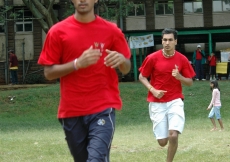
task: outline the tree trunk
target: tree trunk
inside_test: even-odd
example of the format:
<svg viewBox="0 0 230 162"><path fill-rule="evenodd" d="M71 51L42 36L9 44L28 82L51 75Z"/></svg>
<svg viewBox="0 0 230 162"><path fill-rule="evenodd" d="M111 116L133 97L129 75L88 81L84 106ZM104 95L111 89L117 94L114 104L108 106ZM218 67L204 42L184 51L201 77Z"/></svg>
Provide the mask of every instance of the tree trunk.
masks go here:
<svg viewBox="0 0 230 162"><path fill-rule="evenodd" d="M58 20L54 13L53 6L55 0L44 0L44 5L40 2L36 0L29 0L31 1L26 0L22 0L27 7L32 13L34 17L35 18L37 19L45 33L47 33L51 26L58 22Z"/></svg>

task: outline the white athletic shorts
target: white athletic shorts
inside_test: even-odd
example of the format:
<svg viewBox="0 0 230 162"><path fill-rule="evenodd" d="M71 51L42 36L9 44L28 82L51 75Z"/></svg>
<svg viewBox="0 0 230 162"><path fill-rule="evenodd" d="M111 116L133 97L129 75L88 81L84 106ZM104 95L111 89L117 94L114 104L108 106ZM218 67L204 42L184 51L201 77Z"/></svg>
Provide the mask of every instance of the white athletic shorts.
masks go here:
<svg viewBox="0 0 230 162"><path fill-rule="evenodd" d="M184 102L179 98L180 99L176 99L169 102L160 103L158 102L150 102L149 105L149 112L150 118L153 123L153 131L156 138L157 139L162 139L167 138L169 134L169 130L177 130L180 134L183 131L185 122L184 107Z"/></svg>

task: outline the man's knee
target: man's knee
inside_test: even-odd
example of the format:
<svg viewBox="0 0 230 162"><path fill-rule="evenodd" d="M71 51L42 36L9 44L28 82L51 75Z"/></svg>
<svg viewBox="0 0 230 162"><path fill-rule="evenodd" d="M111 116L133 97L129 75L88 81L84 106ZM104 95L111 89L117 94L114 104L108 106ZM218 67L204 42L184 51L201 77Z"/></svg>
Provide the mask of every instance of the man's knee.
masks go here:
<svg viewBox="0 0 230 162"><path fill-rule="evenodd" d="M166 146L168 142L168 138L164 138L166 139L158 139L158 142L161 147L162 147Z"/></svg>
<svg viewBox="0 0 230 162"><path fill-rule="evenodd" d="M178 136L179 132L174 130L170 130L169 135L169 141L175 143L177 143L178 139Z"/></svg>

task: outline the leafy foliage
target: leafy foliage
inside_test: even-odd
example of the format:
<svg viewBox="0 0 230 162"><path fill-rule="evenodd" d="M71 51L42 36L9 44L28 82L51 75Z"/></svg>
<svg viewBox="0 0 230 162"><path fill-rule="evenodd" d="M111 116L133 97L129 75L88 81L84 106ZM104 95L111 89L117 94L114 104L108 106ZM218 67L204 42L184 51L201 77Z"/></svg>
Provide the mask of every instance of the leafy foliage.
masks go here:
<svg viewBox="0 0 230 162"><path fill-rule="evenodd" d="M224 0L225 4L229 4L230 2L230 0Z"/></svg>
<svg viewBox="0 0 230 162"><path fill-rule="evenodd" d="M43 0L44 4L42 2L35 0L22 0L26 7L30 10L33 15L33 18L37 19L41 26L44 31L47 32L52 25L59 21L54 13L55 13L53 8L54 0ZM123 18L128 15L127 14L128 12L133 10L134 6L135 5L136 5L133 1L125 0L100 0L95 6L95 12L99 15L108 20L118 20L119 18ZM12 11L13 7L14 6L4 6L0 11L1 15L0 20L0 22L4 22L5 18L5 13L8 13L8 17L12 18L13 19L17 19L20 14L20 10L16 13ZM66 6L65 11L66 11L62 18L65 18L70 15L74 13L74 7L71 2L72 1L66 1ZM136 2L135 0L135 3L144 3L141 1ZM21 12L23 11L22 9Z"/></svg>
<svg viewBox="0 0 230 162"><path fill-rule="evenodd" d="M136 4L135 5L133 1L123 0L108 0L110 1L105 0L101 0L99 4L98 5L99 9L99 13L98 14L104 18L110 20L116 20L120 17L124 18L125 17L126 17L128 12L131 11L132 11ZM141 3L143 3L142 1Z"/></svg>
<svg viewBox="0 0 230 162"><path fill-rule="evenodd" d="M65 18L72 14L73 14L75 9L73 4L71 3L67 3L67 5L65 7L66 12L64 14L62 18L64 19Z"/></svg>
<svg viewBox="0 0 230 162"><path fill-rule="evenodd" d="M12 10L13 7L11 6L4 6L6 7L1 7L0 10L0 14L1 12L0 17L0 23L4 22L5 20L5 16L8 11Z"/></svg>
<svg viewBox="0 0 230 162"><path fill-rule="evenodd" d="M140 4L144 3L142 1L139 5L137 4L133 4L135 3L133 1L123 0L100 0L95 6L95 13L108 20L118 20L118 18L122 17L122 18L126 17L128 12L133 10L133 9L135 6L136 5L139 7L144 7L140 5ZM63 17L64 18L74 13L74 7L71 3L67 3L66 7L66 11Z"/></svg>

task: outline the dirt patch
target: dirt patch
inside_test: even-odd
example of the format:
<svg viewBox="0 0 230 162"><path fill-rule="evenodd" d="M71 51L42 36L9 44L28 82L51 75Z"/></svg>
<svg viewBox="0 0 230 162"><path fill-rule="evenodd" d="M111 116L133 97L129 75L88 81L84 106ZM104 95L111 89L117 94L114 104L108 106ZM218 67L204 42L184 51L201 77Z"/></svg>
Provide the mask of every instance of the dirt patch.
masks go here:
<svg viewBox="0 0 230 162"><path fill-rule="evenodd" d="M28 88L43 87L50 85L52 84L19 84L17 85L0 85L0 89L1 91L8 90L23 89Z"/></svg>

